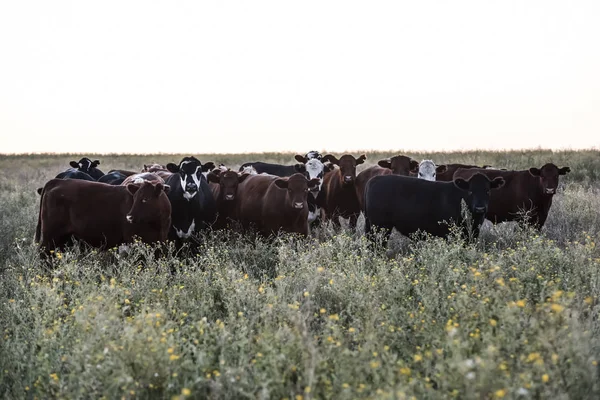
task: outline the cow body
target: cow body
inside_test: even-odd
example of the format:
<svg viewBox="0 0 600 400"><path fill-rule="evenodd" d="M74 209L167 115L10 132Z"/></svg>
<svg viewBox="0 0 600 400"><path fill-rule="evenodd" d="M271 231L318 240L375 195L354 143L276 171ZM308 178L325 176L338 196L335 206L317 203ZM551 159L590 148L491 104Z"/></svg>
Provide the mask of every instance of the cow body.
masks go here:
<svg viewBox="0 0 600 400"><path fill-rule="evenodd" d="M365 230L368 235L374 226L383 229L388 237L393 227L405 236L420 230L435 236L444 237L448 235L450 231L449 222L453 222L462 226L465 231L471 228L476 238L479 232L479 228L484 219L489 199L489 190L502 186L504 180L500 178L490 181L485 175L477 174L468 180L458 179L452 182L434 182L410 177L391 175L374 177L368 182L365 197ZM463 200L472 214L472 226L466 226L461 204Z"/></svg>
<svg viewBox="0 0 600 400"><path fill-rule="evenodd" d="M514 171L490 169L460 169L455 172L455 177L468 178L477 172L491 178L501 177L506 181L505 185L492 196L486 216L491 222L496 223L507 221L514 221L527 222L538 229L542 228L547 218L558 183L559 175L564 175L570 171L569 167L559 168L553 164L546 164L540 169L536 168ZM523 218L527 216L528 222Z"/></svg>
<svg viewBox="0 0 600 400"><path fill-rule="evenodd" d="M295 158L299 163L294 165L285 165L272 163L258 162L248 162L241 165L239 169L240 172L249 171L249 167L253 167L257 174L268 174L281 177L288 177L296 173L302 173L306 172L305 164L312 159L321 161L322 155L316 151L310 151L305 155L296 155Z"/></svg>
<svg viewBox="0 0 600 400"><path fill-rule="evenodd" d="M445 171L437 173L436 178L437 181L441 181L448 182L453 180L454 173L460 168L465 169L484 169L490 166L488 165L480 166L474 165L455 163L451 163L449 164L445 164L446 168Z"/></svg>
<svg viewBox="0 0 600 400"><path fill-rule="evenodd" d="M184 241L191 238L195 234L209 228L216 218L216 205L208 183L202 172L202 163L194 157L184 157L178 165L173 163L167 164L168 173L161 171L156 172L170 188L168 196L171 203L171 216L172 228L169 232L169 239L175 241L178 246L182 245Z"/></svg>
<svg viewBox="0 0 600 400"><path fill-rule="evenodd" d="M46 252L62 247L74 237L94 247L109 248L131 241L134 235L139 236L143 242L152 243L166 240L170 222L171 207L162 185L145 184L139 187L115 186L101 183L76 180L51 179L44 187L41 194L38 224L36 231L36 240Z"/></svg>
<svg viewBox="0 0 600 400"><path fill-rule="evenodd" d="M88 181L95 181L95 179L88 174L77 169L73 168L69 168L69 169L65 171L58 174L55 178L58 179L74 179Z"/></svg>
<svg viewBox="0 0 600 400"><path fill-rule="evenodd" d="M236 208L239 197L237 194L239 184L243 182L250 174L241 174L230 170L224 171L217 169L208 174L209 185L216 203L217 211L217 217L216 221L213 225L213 229L222 229L226 228L231 220L236 220Z"/></svg>
<svg viewBox="0 0 600 400"><path fill-rule="evenodd" d="M338 160L335 156L328 154L322 158L323 162L329 162L340 167L325 175L324 181L325 193L325 198L323 208L325 212L325 219L331 219L335 225L340 226L339 217L348 218L350 227L354 228L360 211L360 204L357 195L355 186L356 174L356 166L363 163L366 158L365 154L357 158L350 155L344 155Z"/></svg>
<svg viewBox="0 0 600 400"><path fill-rule="evenodd" d="M303 174L295 174L286 179L268 175L249 175L238 187L238 195L241 199L237 202L236 215L244 228L256 227L258 231L267 236L276 235L279 231L309 235L307 197L309 189L319 184L317 179L308 181Z"/></svg>
<svg viewBox="0 0 600 400"><path fill-rule="evenodd" d="M151 182L160 183L164 184L164 180L160 176L155 173L145 172L140 172L142 173L137 173L129 176L125 178L121 185L125 186L129 184L141 184L146 181Z"/></svg>
<svg viewBox="0 0 600 400"><path fill-rule="evenodd" d="M103 183L105 183L113 185L120 185L126 180L127 176L119 171L110 171L110 172L104 175L98 179L98 182Z"/></svg>
<svg viewBox="0 0 600 400"><path fill-rule="evenodd" d="M364 210L364 194L367 182L372 178L376 176L393 174L407 176L412 172L416 172L419 167L419 163L409 157L401 155L400 155L389 158L391 159L380 160L378 164L365 169L358 174L356 178L355 188L360 210Z"/></svg>

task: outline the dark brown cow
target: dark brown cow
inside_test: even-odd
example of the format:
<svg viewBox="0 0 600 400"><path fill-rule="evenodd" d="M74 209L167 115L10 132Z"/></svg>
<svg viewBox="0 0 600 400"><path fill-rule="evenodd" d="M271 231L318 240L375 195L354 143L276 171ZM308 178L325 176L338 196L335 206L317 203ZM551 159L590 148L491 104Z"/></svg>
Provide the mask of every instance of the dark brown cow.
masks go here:
<svg viewBox="0 0 600 400"><path fill-rule="evenodd" d="M303 174L298 173L286 178L282 178L270 175L249 175L244 181L239 184L237 194L239 198L236 208L236 215L244 228L248 228L254 225L265 236L276 235L279 231L309 235L307 195L309 190L320 183L318 179L307 180Z"/></svg>
<svg viewBox="0 0 600 400"><path fill-rule="evenodd" d="M62 247L74 237L92 246L105 249L131 242L136 234L144 243L160 242L166 240L170 225L171 207L163 185L146 182L140 185L117 186L88 181L52 179L44 186L41 197L38 224L36 231L36 241L47 254L52 250Z"/></svg>
<svg viewBox="0 0 600 400"><path fill-rule="evenodd" d="M226 227L229 219L236 219L235 212L237 200L236 196L239 184L243 182L250 174L241 174L232 170L223 171L216 169L207 174L207 178L209 182L209 186L217 205L217 220L212 226L213 229L222 229Z"/></svg>
<svg viewBox="0 0 600 400"><path fill-rule="evenodd" d="M360 213L360 206L356 192L355 186L356 174L356 166L363 163L366 158L364 154L357 158L351 155L344 155L338 160L334 155L327 155L322 158L322 163L329 162L340 167L325 175L324 180L323 187L325 191L325 198L323 206L324 214L324 219L331 219L335 225L339 226L340 224L338 217L349 218L349 223L351 227L355 227L357 218Z"/></svg>
<svg viewBox="0 0 600 400"><path fill-rule="evenodd" d="M448 164L444 164L447 168L443 171L438 171L436 177L436 181L443 181L448 182L453 181L453 176L456 171L460 168L467 169L471 169L475 168L480 169L485 169L491 166L489 165L480 166L474 165L455 163L450 163Z"/></svg>
<svg viewBox="0 0 600 400"><path fill-rule="evenodd" d="M144 164L143 169L142 168L141 172L149 172L164 171L168 171L165 165L160 164L156 163L151 163L153 164Z"/></svg>
<svg viewBox="0 0 600 400"><path fill-rule="evenodd" d="M138 173L128 176L121 184L122 186L126 186L129 184L141 184L145 181L164 184L164 180L160 176L155 173L145 172Z"/></svg>
<svg viewBox="0 0 600 400"><path fill-rule="evenodd" d="M492 194L486 218L495 223L506 221L523 221L523 212L527 213L528 223L538 229L542 228L547 218L559 181L559 176L571 172L569 167L558 168L554 163L547 163L539 169L535 168L515 171L488 169L460 169L456 171L455 178L467 179L478 171L491 179L498 177L504 178L506 184Z"/></svg>
<svg viewBox="0 0 600 400"><path fill-rule="evenodd" d="M368 181L374 176L394 174L395 175L409 176L410 173L418 173L419 162L403 155L398 155L388 159L380 160L377 165L372 166L360 172L356 177L355 188L360 210L364 211L364 192Z"/></svg>

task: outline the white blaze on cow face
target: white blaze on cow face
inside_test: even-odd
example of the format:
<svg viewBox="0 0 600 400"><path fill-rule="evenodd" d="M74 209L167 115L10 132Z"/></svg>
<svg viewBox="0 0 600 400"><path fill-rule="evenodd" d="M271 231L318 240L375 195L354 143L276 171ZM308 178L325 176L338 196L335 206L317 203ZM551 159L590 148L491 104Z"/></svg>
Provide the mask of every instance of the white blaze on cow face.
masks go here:
<svg viewBox="0 0 600 400"><path fill-rule="evenodd" d="M173 226L178 237L182 239L187 239L191 236L194 231L195 227L195 222L193 219L187 231L181 230L174 226Z"/></svg>
<svg viewBox="0 0 600 400"><path fill-rule="evenodd" d="M424 160L419 164L418 177L418 178L423 179L430 181L436 181L436 166L434 162L430 160Z"/></svg>
<svg viewBox="0 0 600 400"><path fill-rule="evenodd" d="M316 159L311 159L305 164L306 168L306 172L308 175L308 180L314 179L318 179L319 183L311 192L315 198L322 187L324 172L324 164L320 161Z"/></svg>

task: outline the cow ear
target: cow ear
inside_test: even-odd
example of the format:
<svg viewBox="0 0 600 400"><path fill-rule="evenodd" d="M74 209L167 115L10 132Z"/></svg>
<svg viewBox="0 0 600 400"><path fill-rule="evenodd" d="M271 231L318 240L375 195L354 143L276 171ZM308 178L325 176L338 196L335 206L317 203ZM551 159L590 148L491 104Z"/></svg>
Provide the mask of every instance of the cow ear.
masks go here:
<svg viewBox="0 0 600 400"><path fill-rule="evenodd" d="M297 172L302 173L306 172L306 168L305 164L298 164L294 165L294 168Z"/></svg>
<svg viewBox="0 0 600 400"><path fill-rule="evenodd" d="M282 189L287 189L288 187L288 181L283 179L276 179L274 182L276 186Z"/></svg>
<svg viewBox="0 0 600 400"><path fill-rule="evenodd" d="M99 160L95 160L91 163L91 167L95 167L99 165L100 165L100 161Z"/></svg>
<svg viewBox="0 0 600 400"><path fill-rule="evenodd" d="M163 189L166 195L167 194L168 194L170 190L170 185L164 184L163 185Z"/></svg>
<svg viewBox="0 0 600 400"><path fill-rule="evenodd" d="M540 176L541 174L541 170L537 168L530 168L529 171L530 174L534 176Z"/></svg>
<svg viewBox="0 0 600 400"><path fill-rule="evenodd" d="M469 182L461 178L458 178L454 180L454 185L460 189L465 191L469 189Z"/></svg>
<svg viewBox="0 0 600 400"><path fill-rule="evenodd" d="M140 186L132 184L128 184L126 188L131 195L135 195L135 194L138 190L140 187Z"/></svg>
<svg viewBox="0 0 600 400"><path fill-rule="evenodd" d="M358 165L364 163L364 162L367 158L365 154L361 155L357 160L356 158L356 164Z"/></svg>
<svg viewBox="0 0 600 400"><path fill-rule="evenodd" d="M215 162L208 162L204 164L201 167L202 172L206 172L211 171L216 167L214 163Z"/></svg>
<svg viewBox="0 0 600 400"><path fill-rule="evenodd" d="M37 190L36 190L39 196L40 194L41 196L43 189L43 187L39 187L41 188L37 188Z"/></svg>
<svg viewBox="0 0 600 400"><path fill-rule="evenodd" d="M294 159L300 163L305 164L308 160L307 158L301 155L295 155Z"/></svg>
<svg viewBox="0 0 600 400"><path fill-rule="evenodd" d="M74 161L70 161L69 165L74 168L79 168L79 164L78 163Z"/></svg>
<svg viewBox="0 0 600 400"><path fill-rule="evenodd" d="M565 175L571 171L570 168L571 167L564 167L559 169L559 175Z"/></svg>
<svg viewBox="0 0 600 400"><path fill-rule="evenodd" d="M492 180L490 185L491 189L497 189L502 187L503 185L504 187L505 182L504 178L500 177L497 177Z"/></svg>
<svg viewBox="0 0 600 400"><path fill-rule="evenodd" d="M309 181L308 182L308 187L310 188L315 187L319 185L320 181L318 178L314 178Z"/></svg>
<svg viewBox="0 0 600 400"><path fill-rule="evenodd" d="M418 172L419 168L419 162L415 160L411 160L410 163L410 172Z"/></svg>
<svg viewBox="0 0 600 400"><path fill-rule="evenodd" d="M378 161L378 165L383 168L391 169L391 160L387 159L386 160L382 160Z"/></svg>
<svg viewBox="0 0 600 400"><path fill-rule="evenodd" d="M339 160L334 156L330 154L323 156L321 160L322 162L323 163L330 162L333 164L339 165Z"/></svg>
<svg viewBox="0 0 600 400"><path fill-rule="evenodd" d="M440 165L436 167L436 173L443 173L447 171L447 166L445 165Z"/></svg>
<svg viewBox="0 0 600 400"><path fill-rule="evenodd" d="M244 181L248 177L252 175L250 174L245 173L241 175L239 175L238 179L238 183L240 183Z"/></svg>
<svg viewBox="0 0 600 400"><path fill-rule="evenodd" d="M157 183L154 188L154 193L156 197L160 196L160 195L164 188L162 183Z"/></svg>
<svg viewBox="0 0 600 400"><path fill-rule="evenodd" d="M334 168L333 164L329 163L323 164L324 166L324 173L326 173L330 172L335 169Z"/></svg>
<svg viewBox="0 0 600 400"><path fill-rule="evenodd" d="M218 184L220 183L220 169L219 171L218 169L219 173L216 173L216 171L211 171L207 176L207 178L208 182L212 182Z"/></svg>
<svg viewBox="0 0 600 400"><path fill-rule="evenodd" d="M180 171L179 166L173 163L168 163L166 167L169 172L176 173Z"/></svg>

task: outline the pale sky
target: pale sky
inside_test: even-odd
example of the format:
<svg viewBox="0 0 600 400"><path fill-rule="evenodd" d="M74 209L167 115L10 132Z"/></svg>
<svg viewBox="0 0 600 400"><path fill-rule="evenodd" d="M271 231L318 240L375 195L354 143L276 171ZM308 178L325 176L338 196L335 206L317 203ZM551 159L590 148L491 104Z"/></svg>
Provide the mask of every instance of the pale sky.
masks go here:
<svg viewBox="0 0 600 400"><path fill-rule="evenodd" d="M600 0L402 1L223 1L4 0L0 4L0 152L188 153L327 150L333 152L374 149L439 150L482 148L586 148L600 146Z"/></svg>

